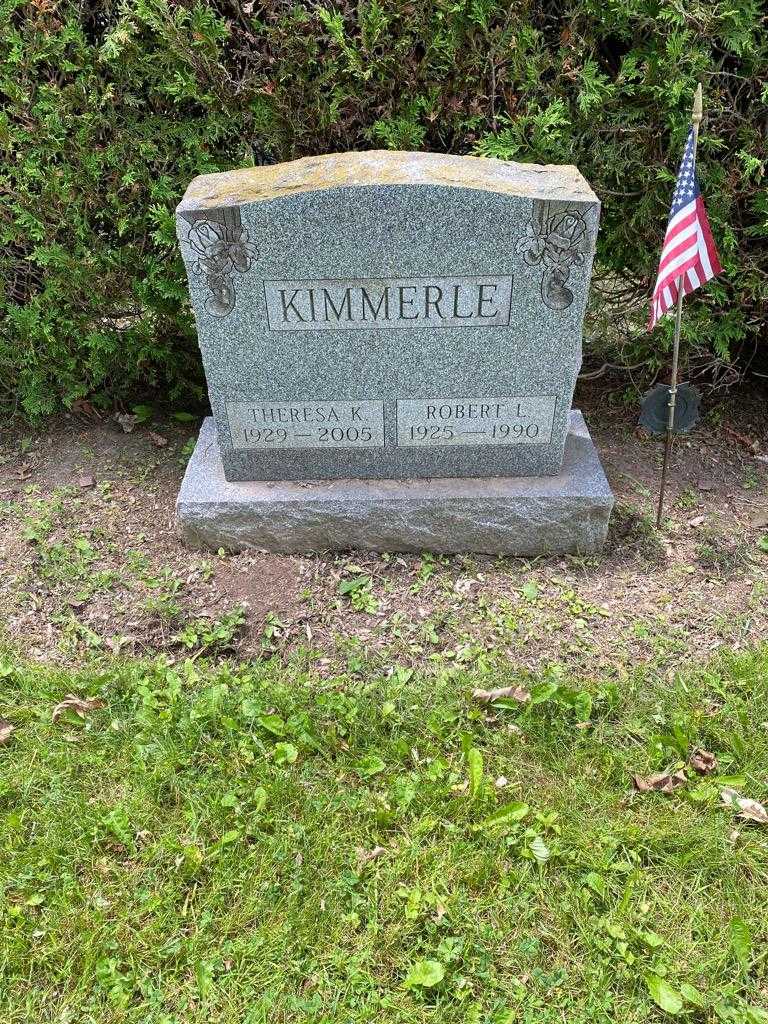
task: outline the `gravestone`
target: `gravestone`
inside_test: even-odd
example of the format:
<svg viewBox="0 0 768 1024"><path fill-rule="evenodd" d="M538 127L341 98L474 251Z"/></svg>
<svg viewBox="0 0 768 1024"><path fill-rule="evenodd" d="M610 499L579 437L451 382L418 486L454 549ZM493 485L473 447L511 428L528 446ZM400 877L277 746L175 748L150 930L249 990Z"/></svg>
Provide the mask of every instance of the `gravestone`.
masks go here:
<svg viewBox="0 0 768 1024"><path fill-rule="evenodd" d="M592 550L604 540L612 498L586 429L570 406L581 361L582 326L598 224L599 202L576 168L516 164L481 158L376 151L333 155L200 177L192 182L177 210L178 234L187 272L214 417L205 423L179 497L178 514L186 539L203 545L298 550L360 546L372 549L484 550L529 554L545 551Z"/></svg>

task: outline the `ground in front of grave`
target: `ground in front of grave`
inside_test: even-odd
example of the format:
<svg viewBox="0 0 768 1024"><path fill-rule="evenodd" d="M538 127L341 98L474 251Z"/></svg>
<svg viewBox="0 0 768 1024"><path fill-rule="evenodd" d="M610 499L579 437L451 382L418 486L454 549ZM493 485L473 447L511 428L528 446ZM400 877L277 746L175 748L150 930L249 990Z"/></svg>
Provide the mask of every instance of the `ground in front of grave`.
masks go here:
<svg viewBox="0 0 768 1024"><path fill-rule="evenodd" d="M384 664L476 664L500 657L524 668L550 662L615 674L642 660L667 668L766 638L768 463L757 456L766 454L763 398L736 396L710 408L697 432L676 442L668 504L668 529L656 535L653 526L662 445L635 430L637 407L609 401L604 392L584 391L578 396L617 500L607 545L601 554L585 558L497 559L479 556L384 555L304 556L203 554L186 550L175 534L174 502L197 426L173 421L138 423L126 434L115 420L62 419L39 433L21 430L3 440L0 457L0 620L6 639L23 645L32 658L68 663L103 653L231 654L245 657L310 648L322 672L331 673L363 652Z"/></svg>

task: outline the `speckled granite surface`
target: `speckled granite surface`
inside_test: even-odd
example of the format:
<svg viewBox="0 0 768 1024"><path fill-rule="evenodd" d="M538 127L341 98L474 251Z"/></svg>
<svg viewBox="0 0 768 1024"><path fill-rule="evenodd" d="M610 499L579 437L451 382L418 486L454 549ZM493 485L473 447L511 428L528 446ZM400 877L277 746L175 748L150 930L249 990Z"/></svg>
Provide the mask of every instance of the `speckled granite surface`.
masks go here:
<svg viewBox="0 0 768 1024"><path fill-rule="evenodd" d="M195 178L178 209L177 221L226 477L230 480L373 479L552 475L561 468L574 384L581 362L582 325L599 217L599 202L575 167L538 167L477 158L408 153L370 152L307 158L293 163Z"/></svg>
<svg viewBox="0 0 768 1024"><path fill-rule="evenodd" d="M185 476L176 507L182 536L191 545L206 548L236 550L251 548L280 552L359 549L381 551L487 552L529 556L549 552L588 553L597 550L605 539L613 497L580 412L571 413L562 471L558 475L530 478L399 480L347 480L292 482L228 482L225 478L213 420L206 419Z"/></svg>

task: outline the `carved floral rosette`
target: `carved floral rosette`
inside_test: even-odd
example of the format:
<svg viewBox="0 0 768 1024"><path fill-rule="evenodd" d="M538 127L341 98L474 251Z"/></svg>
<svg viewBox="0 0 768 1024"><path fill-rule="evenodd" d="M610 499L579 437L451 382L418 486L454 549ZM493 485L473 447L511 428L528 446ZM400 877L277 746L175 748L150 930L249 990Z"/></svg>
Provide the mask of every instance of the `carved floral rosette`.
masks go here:
<svg viewBox="0 0 768 1024"><path fill-rule="evenodd" d="M526 228L526 234L517 240L516 250L529 266L542 266L541 295L545 305L554 310L567 309L573 302L573 293L567 286L572 267L583 263L586 256L587 242L587 226L582 214L573 208L554 207L550 202L538 200L534 202L531 219Z"/></svg>
<svg viewBox="0 0 768 1024"><path fill-rule="evenodd" d="M226 317L234 310L236 299L235 279L237 274L244 274L251 268L253 259L257 256L257 248L249 240L247 231L243 228L239 209L235 208L210 209L202 214L184 215L191 222L186 241L197 258L193 265L196 273L204 277L206 286L210 293L205 303L205 310L215 317Z"/></svg>

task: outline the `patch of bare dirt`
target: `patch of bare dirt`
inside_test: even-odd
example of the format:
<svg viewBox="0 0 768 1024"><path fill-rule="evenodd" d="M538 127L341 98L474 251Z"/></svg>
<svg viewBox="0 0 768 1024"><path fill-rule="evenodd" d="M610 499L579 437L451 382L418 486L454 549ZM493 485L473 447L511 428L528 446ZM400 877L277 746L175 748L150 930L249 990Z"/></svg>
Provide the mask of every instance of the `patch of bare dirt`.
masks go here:
<svg viewBox="0 0 768 1024"><path fill-rule="evenodd" d="M40 432L17 430L0 443L0 635L38 658L71 661L99 651L128 653L185 652L194 641L179 639L191 622L193 638L243 606L245 623L210 652L252 656L306 646L327 666L362 649L405 664L433 660L462 665L501 652L521 667L558 659L586 671L628 669L640 659L667 668L725 647L737 649L767 638L768 554L758 544L768 532L768 423L763 396L738 396L712 410L694 434L676 440L667 505L668 526L659 534L653 528L662 446L636 429L637 411L595 388L578 396L617 500L606 550L596 557L523 560L468 556L446 559L408 555L280 556L255 551L236 555L187 551L175 533L174 506L194 427L175 423L133 424L129 433L116 421L65 417ZM344 594L343 581L363 576L360 590Z"/></svg>

